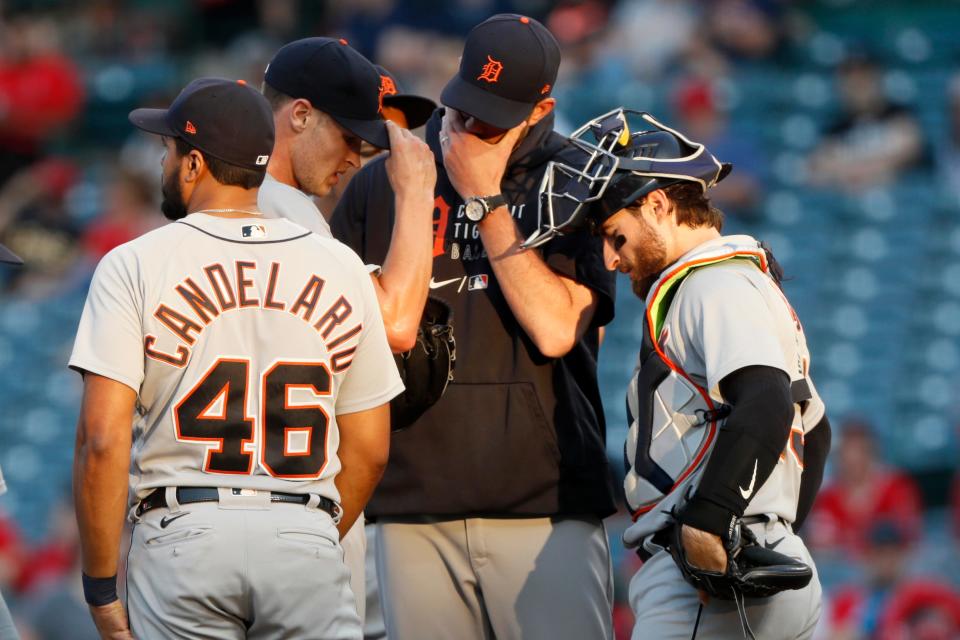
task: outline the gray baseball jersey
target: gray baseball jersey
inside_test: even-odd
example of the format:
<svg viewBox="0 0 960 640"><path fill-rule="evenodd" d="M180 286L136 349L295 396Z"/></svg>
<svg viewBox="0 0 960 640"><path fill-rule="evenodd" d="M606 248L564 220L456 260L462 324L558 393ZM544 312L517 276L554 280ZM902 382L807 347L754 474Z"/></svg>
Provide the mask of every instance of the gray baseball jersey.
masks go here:
<svg viewBox="0 0 960 640"><path fill-rule="evenodd" d="M792 381L806 381L811 398L795 413L790 441L773 471L762 486L741 487L751 498L744 515L770 514L791 522L795 519L803 464L802 449L803 436L819 422L824 413L824 406L810 380L810 358L802 328L794 312L772 279L748 260L733 259L696 269L680 283L662 321L658 344L664 355L679 367L716 403L724 403L719 387L720 380L738 369L753 365L769 366L785 371ZM748 235L723 237L701 244L665 270L662 278L651 289L647 304L654 304L658 286L685 265L702 264L737 252L758 253L760 244ZM639 518L623 537L628 544L634 544L669 523L667 511L683 497L685 487L698 483L700 467L658 504ZM628 499L642 480L631 470L624 481ZM635 450L638 424L634 420L628 436L627 451ZM638 375L632 378L628 398L636 397ZM676 390L671 396L682 397Z"/></svg>
<svg viewBox="0 0 960 640"><path fill-rule="evenodd" d="M333 480L339 470L337 415L379 407L401 392L403 387L389 348L373 287L361 261L346 247L282 219L228 219L197 213L147 234L110 252L97 267L80 323L70 367L115 379L138 392L130 483L134 500L156 488L170 486L219 486L299 493L313 493L340 500Z"/></svg>
<svg viewBox="0 0 960 640"><path fill-rule="evenodd" d="M258 193L258 206L265 216L273 218L285 218L297 223L323 237L333 239L332 232L322 213L309 195L293 187L278 181L267 173ZM341 540L345 563L350 571L352 590L356 598L357 612L362 622L365 618L366 608L366 563L367 549L363 513ZM380 267L367 265L367 271L375 273Z"/></svg>
<svg viewBox="0 0 960 640"><path fill-rule="evenodd" d="M309 195L291 186L277 180L267 173L258 193L258 206L267 218L285 218L292 221L321 236L329 238L333 237L330 227L322 213Z"/></svg>

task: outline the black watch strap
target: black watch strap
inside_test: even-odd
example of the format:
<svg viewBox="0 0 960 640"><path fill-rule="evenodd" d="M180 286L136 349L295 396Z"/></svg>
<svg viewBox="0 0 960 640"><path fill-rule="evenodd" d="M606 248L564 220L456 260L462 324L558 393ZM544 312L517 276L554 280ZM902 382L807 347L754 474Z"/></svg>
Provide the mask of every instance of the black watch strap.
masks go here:
<svg viewBox="0 0 960 640"><path fill-rule="evenodd" d="M506 199L501 193L496 195L479 198L484 204L486 208L486 212L489 213L501 206L506 205Z"/></svg>

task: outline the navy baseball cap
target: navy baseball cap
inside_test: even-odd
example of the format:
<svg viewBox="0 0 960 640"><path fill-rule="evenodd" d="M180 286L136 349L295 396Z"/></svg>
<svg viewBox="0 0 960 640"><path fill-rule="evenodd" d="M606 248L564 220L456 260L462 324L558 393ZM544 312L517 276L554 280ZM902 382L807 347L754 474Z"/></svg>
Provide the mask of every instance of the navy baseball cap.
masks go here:
<svg viewBox="0 0 960 640"><path fill-rule="evenodd" d="M470 115L487 124L503 129L512 128L528 117L537 102L550 96L555 83L560 62L560 48L554 36L539 22L531 18L514 14L497 14L472 29L466 39L458 74L451 79L441 93L441 101L444 105Z"/></svg>
<svg viewBox="0 0 960 640"><path fill-rule="evenodd" d="M274 89L293 98L307 99L314 108L327 114L342 127L374 146L384 149L389 148L389 136L381 113L380 96L381 78L374 65L348 44L346 40L321 37L311 37L288 43L277 52L266 68L264 82Z"/></svg>
<svg viewBox="0 0 960 640"><path fill-rule="evenodd" d="M142 130L160 135L182 139L202 152L232 165L255 170L265 170L273 149L275 133L271 107L262 94L242 81L234 81L218 78L199 78L188 84L167 109L139 108L129 114L130 123Z"/></svg>
<svg viewBox="0 0 960 640"><path fill-rule="evenodd" d="M436 103L428 98L413 94L404 93L396 79L387 69L380 65L374 65L381 77L380 93L383 106L391 106L403 112L407 120L407 127L412 130L424 125L437 107Z"/></svg>
<svg viewBox="0 0 960 640"><path fill-rule="evenodd" d="M4 263L16 265L23 265L23 260L4 245L0 244L0 263Z"/></svg>

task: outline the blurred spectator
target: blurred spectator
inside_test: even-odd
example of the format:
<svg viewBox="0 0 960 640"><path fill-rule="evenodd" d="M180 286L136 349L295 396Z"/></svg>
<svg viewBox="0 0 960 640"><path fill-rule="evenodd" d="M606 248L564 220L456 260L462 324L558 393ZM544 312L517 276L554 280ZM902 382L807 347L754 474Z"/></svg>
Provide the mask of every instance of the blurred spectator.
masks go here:
<svg viewBox="0 0 960 640"><path fill-rule="evenodd" d="M675 98L675 108L681 122L678 128L692 139L702 143L721 161L733 163L733 171L726 179L711 190L711 200L725 213L743 218L755 218L760 215L759 204L763 197L763 187L767 163L763 151L746 136L737 134L730 128L728 116L718 105L716 97L709 81L697 79L690 79L681 84Z"/></svg>
<svg viewBox="0 0 960 640"><path fill-rule="evenodd" d="M942 186L955 203L960 205L960 75L956 75L950 82L947 93L946 116L946 136L937 149L938 160L937 164Z"/></svg>
<svg viewBox="0 0 960 640"><path fill-rule="evenodd" d="M14 588L14 582L20 571L23 557L23 550L20 535L14 523L4 514L0 513L0 591L9 596Z"/></svg>
<svg viewBox="0 0 960 640"><path fill-rule="evenodd" d="M84 229L81 241L89 258L95 262L115 247L141 235L159 224L161 220L155 215L156 207L154 201L156 186L139 175L120 168L113 168L111 181L106 187L104 197L104 212Z"/></svg>
<svg viewBox="0 0 960 640"><path fill-rule="evenodd" d="M50 532L45 540L36 546L26 551L15 585L17 593L24 594L40 591L48 586L60 583L76 567L79 556L79 535L72 505L72 496L67 495L50 510Z"/></svg>
<svg viewBox="0 0 960 640"><path fill-rule="evenodd" d="M23 640L96 640L99 636L91 618L83 595L77 527L70 496L66 496L52 510L51 534L46 542L30 553L20 579L25 582L23 604L17 611L17 620Z"/></svg>
<svg viewBox="0 0 960 640"><path fill-rule="evenodd" d="M781 22L784 3L773 0L712 0L708 6L703 22L712 41L725 53L735 58L754 59L763 59L772 56L778 49L783 37Z"/></svg>
<svg viewBox="0 0 960 640"><path fill-rule="evenodd" d="M22 640L99 640L100 636L95 627L84 599L81 580L81 573L78 559L75 567L62 580L46 584L43 588L39 589L18 609L16 617Z"/></svg>
<svg viewBox="0 0 960 640"><path fill-rule="evenodd" d="M896 521L905 536L914 541L921 534L922 504L919 488L911 477L882 463L877 457L875 436L870 425L860 421L849 421L841 427L839 445L833 457L832 468L835 474L830 483L821 489L810 518L811 522L807 532L810 546L816 550L858 554L868 547L869 534L879 522Z"/></svg>
<svg viewBox="0 0 960 640"><path fill-rule="evenodd" d="M54 19L25 15L0 24L0 186L15 173L38 159L44 143L78 113L83 99L82 82L76 66L59 51L58 32Z"/></svg>
<svg viewBox="0 0 960 640"><path fill-rule="evenodd" d="M631 80L628 62L621 53L610 49L611 28L608 21L610 8L598 0L589 0L585 2L559 2L549 15L545 24L557 39L561 47L563 63L560 68L557 81L557 90L562 99L558 100L558 109L573 128L590 119L617 107L623 99L618 91L611 91L611 87L623 88L628 86Z"/></svg>
<svg viewBox="0 0 960 640"><path fill-rule="evenodd" d="M65 209L65 195L77 178L78 170L72 163L58 159L49 159L22 170L8 180L0 190L0 235L2 242L24 259L25 266L12 275L11 286L24 294L36 297L48 296L63 286L65 277L80 254L78 244L80 229Z"/></svg>
<svg viewBox="0 0 960 640"><path fill-rule="evenodd" d="M680 56L692 39L698 27L697 3L688 0L640 0L633 2L621 2L617 4L610 21L611 29L608 54L619 57L629 65L633 74L642 78L652 79L659 77L670 64Z"/></svg>
<svg viewBox="0 0 960 640"><path fill-rule="evenodd" d="M836 640L877 640L912 639L945 640L955 638L960 631L960 594L948 586L926 579L907 578L906 566L910 556L910 536L896 520L878 521L870 531L863 565L867 573L866 585L848 585L840 588L830 600L828 609L821 624L823 636Z"/></svg>
<svg viewBox="0 0 960 640"><path fill-rule="evenodd" d="M838 121L830 127L811 158L811 183L852 191L858 191L872 186L889 184L896 180L901 172L917 166L922 159L924 145L921 130L913 113L905 107L891 103L884 93L882 71L875 62L862 55L850 56L838 67L836 77L842 112Z"/></svg>

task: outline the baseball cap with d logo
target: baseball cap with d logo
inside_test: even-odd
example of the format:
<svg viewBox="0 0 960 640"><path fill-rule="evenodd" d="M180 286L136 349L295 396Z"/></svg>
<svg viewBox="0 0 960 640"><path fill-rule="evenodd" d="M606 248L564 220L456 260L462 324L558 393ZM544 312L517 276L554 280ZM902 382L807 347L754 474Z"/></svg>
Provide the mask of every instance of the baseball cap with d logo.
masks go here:
<svg viewBox="0 0 960 640"><path fill-rule="evenodd" d="M367 142L382 149L389 148L389 138L385 123L380 112L380 97L381 77L371 62L349 45L346 40L321 37L311 37L288 43L277 52L265 71L264 82L274 89L290 97L308 100L314 108L328 115L342 127Z"/></svg>
<svg viewBox="0 0 960 640"><path fill-rule="evenodd" d="M234 81L218 78L200 78L189 83L167 109L138 108L129 114L130 123L142 130L159 135L181 139L202 152L232 165L255 170L265 170L273 149L275 133L271 107L263 95L242 81Z"/></svg>
<svg viewBox="0 0 960 640"><path fill-rule="evenodd" d="M485 123L503 129L512 128L528 117L537 102L550 96L555 82L560 61L560 50L556 39L542 24L531 18L514 14L497 14L472 29L466 39L458 74L448 82L441 94L441 102L447 106L472 116Z"/></svg>

